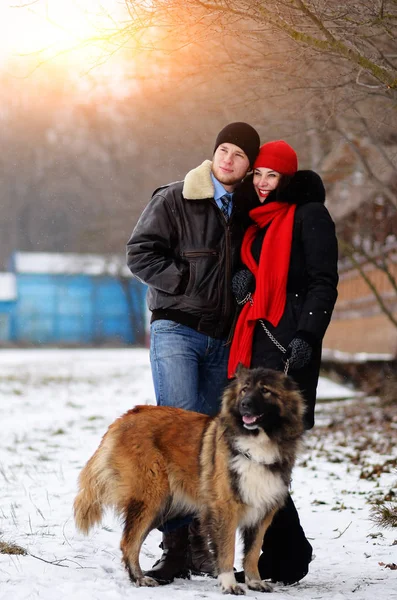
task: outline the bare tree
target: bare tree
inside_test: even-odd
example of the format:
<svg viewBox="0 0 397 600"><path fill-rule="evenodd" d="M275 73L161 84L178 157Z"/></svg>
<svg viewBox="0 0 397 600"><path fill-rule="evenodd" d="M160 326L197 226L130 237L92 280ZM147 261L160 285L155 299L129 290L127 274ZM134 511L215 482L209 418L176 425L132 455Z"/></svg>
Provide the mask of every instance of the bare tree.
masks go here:
<svg viewBox="0 0 397 600"><path fill-rule="evenodd" d="M338 214L339 191L347 213L356 208L355 200L373 202L380 196L391 210L396 208L395 172L397 167L396 159L397 15L397 3L393 0L365 0L347 3L336 0L150 0L125 0L126 15L112 22L84 44L103 44L103 61L120 52L126 59L126 73L139 82L139 93L116 104L107 116L93 103L72 111L78 134L55 128L65 152L69 145L79 160L70 159L70 174L90 208L84 228L76 226L73 243L82 250L106 244L108 251L116 251L155 187L180 177L201 158L209 137L230 118L250 121L265 139L284 137L297 148L301 165L317 169L326 179L330 210ZM376 236L357 220L355 233L340 230L344 256L357 260L357 269L376 255L377 265L393 274L390 257ZM327 160L342 144L349 148L356 159L350 172L342 157L331 172L326 166ZM374 155L382 155L384 168L378 170ZM356 242L372 238L371 248Z"/></svg>
<svg viewBox="0 0 397 600"><path fill-rule="evenodd" d="M221 36L224 40L237 39L243 44L262 46L271 43L272 54L276 54L286 41L292 41L291 58L299 45L308 57L319 56L353 67L356 75L355 81L357 86L376 85L385 93L397 89L397 76L394 53L390 51L390 46L395 44L396 3L392 0L365 0L348 4L335 0L156 0L149 3L137 0L125 0L130 16L130 22L125 24L119 34L125 37L136 38L138 32L148 32L152 27L167 28L161 39L161 50L175 51L189 44L202 45L215 36Z"/></svg>

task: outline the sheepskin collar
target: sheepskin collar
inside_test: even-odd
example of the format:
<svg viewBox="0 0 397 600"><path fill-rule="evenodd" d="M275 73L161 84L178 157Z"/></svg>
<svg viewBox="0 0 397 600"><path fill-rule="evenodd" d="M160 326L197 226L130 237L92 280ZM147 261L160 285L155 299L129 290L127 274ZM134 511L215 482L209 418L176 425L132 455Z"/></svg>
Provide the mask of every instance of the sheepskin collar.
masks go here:
<svg viewBox="0 0 397 600"><path fill-rule="evenodd" d="M210 175L212 167L212 162L206 159L203 163L194 169L188 172L184 180L182 192L184 198L191 200L200 200L208 198L213 198L215 192L211 177Z"/></svg>

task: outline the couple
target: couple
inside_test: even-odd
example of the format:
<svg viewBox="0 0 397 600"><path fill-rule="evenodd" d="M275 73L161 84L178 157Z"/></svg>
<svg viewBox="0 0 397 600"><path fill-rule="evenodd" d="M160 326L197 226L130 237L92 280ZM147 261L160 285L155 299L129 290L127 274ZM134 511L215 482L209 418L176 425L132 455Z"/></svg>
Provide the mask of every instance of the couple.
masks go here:
<svg viewBox="0 0 397 600"><path fill-rule="evenodd" d="M187 174L184 180L157 189L142 214L127 245L127 261L132 274L148 285L148 304L151 314L150 358L157 404L178 407L212 415L217 413L224 388L240 362L249 367L261 366L282 371L288 363L288 373L297 383L306 401L305 427L310 430L314 423L314 410L321 357L321 345L337 296L337 244L334 224L325 206L325 190L320 177L312 171L299 171L296 152L285 141L271 141L260 146L259 136L254 128L242 121L226 125L217 136L211 162L207 160ZM264 538L259 565L260 577L289 584L298 581L307 574L313 550L305 536L293 501L290 496L285 506L277 514ZM190 573L212 573L212 561L195 520L188 517L170 520L163 526L162 556L147 574L162 583L169 583L176 577L188 577ZM236 579L244 580L241 572Z"/></svg>

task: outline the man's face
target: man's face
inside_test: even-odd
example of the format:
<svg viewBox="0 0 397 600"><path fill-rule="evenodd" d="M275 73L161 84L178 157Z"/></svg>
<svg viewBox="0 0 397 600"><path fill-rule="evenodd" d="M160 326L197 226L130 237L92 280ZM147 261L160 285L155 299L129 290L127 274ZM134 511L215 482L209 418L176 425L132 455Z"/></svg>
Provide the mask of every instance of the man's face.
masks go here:
<svg viewBox="0 0 397 600"><path fill-rule="evenodd" d="M235 187L245 176L249 169L249 159L243 150L237 146L231 143L222 143L217 148L213 156L212 169L213 174L216 178L224 187L229 192L233 191Z"/></svg>

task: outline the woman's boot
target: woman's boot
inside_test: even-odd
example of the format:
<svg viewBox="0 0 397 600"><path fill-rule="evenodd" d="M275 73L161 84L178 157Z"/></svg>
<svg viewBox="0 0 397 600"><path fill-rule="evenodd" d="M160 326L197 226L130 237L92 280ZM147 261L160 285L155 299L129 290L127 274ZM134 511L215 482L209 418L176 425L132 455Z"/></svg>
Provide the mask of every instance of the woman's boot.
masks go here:
<svg viewBox="0 0 397 600"><path fill-rule="evenodd" d="M263 539L262 552L259 558L258 566L261 579L270 579L274 582L280 582L287 586L297 582L307 575L312 557L312 548L301 526L297 510L289 494L286 503L276 514ZM237 582L244 582L245 578L243 570L235 574Z"/></svg>
<svg viewBox="0 0 397 600"><path fill-rule="evenodd" d="M188 526L185 525L169 532L164 532L160 547L164 550L161 557L153 566L151 570L145 572L145 575L153 578L161 584L167 584L172 582L176 578L181 578L190 579L190 571L188 565Z"/></svg>
<svg viewBox="0 0 397 600"><path fill-rule="evenodd" d="M284 507L279 510L264 537L261 554L258 565L260 574L262 579L270 579L274 582L280 582L287 586L297 582L307 575L312 557L312 547L306 537L301 525L297 511L290 494Z"/></svg>

